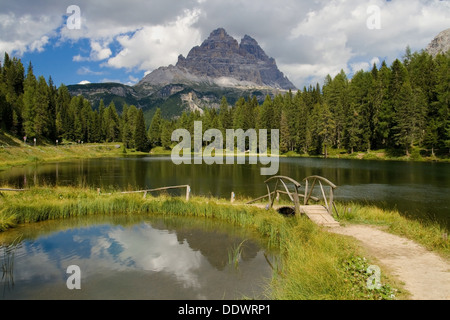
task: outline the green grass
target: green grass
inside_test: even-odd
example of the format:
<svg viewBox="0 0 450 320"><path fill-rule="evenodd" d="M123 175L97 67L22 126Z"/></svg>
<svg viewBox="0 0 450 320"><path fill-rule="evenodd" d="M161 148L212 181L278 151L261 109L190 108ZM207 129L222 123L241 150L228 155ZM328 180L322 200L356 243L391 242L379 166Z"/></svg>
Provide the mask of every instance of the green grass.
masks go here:
<svg viewBox="0 0 450 320"><path fill-rule="evenodd" d="M150 154L163 155L170 155L172 151L164 148L162 147L155 147L150 150Z"/></svg>
<svg viewBox="0 0 450 320"><path fill-rule="evenodd" d="M411 151L409 156L399 153L392 153L385 149L373 150L361 152L359 151L351 153L344 149L328 148L328 158L335 159L347 159L370 160L379 160L402 161L412 161L425 162L430 161L449 162L450 158L446 156L439 157L428 154L425 150L414 147ZM311 154L299 153L295 151L288 151L288 152L281 154L282 157L300 157L323 158L324 154L316 154L318 155Z"/></svg>
<svg viewBox="0 0 450 320"><path fill-rule="evenodd" d="M268 287L268 299L392 299L391 294L396 293L390 279L384 278L388 283L380 290L367 290L364 280L369 275L365 273L364 266L354 261L366 261L360 247L345 237L324 231L305 217L285 217L272 210L266 210L246 205L238 201L232 205L228 200L202 197L193 197L187 202L181 197L164 196L143 198L142 194L120 194L114 190L104 191L109 193L98 195L95 189L71 187L36 187L24 192L3 192L0 197L0 230L8 230L20 224L55 219L62 219L71 217L126 216L135 217L141 215L187 216L222 221L254 231L262 236L268 249L278 252L280 259L280 265L274 268L273 276ZM232 264L238 264L241 246L230 252L229 259Z"/></svg>
<svg viewBox="0 0 450 320"><path fill-rule="evenodd" d="M123 151L121 143L106 143L102 144L71 144L55 146L5 146L0 146L0 171L11 167L41 162L56 161L60 161L78 159L108 157L115 157L129 155L133 155L148 154L128 149L125 155Z"/></svg>

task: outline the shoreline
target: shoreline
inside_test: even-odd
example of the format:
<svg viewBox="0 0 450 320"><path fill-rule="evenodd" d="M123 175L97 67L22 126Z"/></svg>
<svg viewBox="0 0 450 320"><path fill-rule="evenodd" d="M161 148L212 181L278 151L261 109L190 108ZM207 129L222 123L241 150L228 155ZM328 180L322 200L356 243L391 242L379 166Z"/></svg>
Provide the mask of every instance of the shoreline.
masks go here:
<svg viewBox="0 0 450 320"><path fill-rule="evenodd" d="M441 235L442 230L435 225L426 225L402 217L398 212L382 210L375 207L352 205L352 211L344 210L338 219L342 225L337 229L320 227L303 216L285 217L273 210L267 210L244 204L247 199L239 199L232 205L229 200L223 199L192 196L188 202L182 198L162 195L148 197L144 200L141 195L131 194L123 194L114 190L106 190L104 195L91 188L75 187L34 187L25 192L5 192L0 199L2 206L0 213L0 230L7 232L22 224L55 219L78 218L100 215L135 215L156 214L214 219L241 226L256 231L266 238L269 247L278 249L283 260L282 269L275 271L270 285L274 292L272 299L391 299L393 293L397 299L410 299L409 291L403 287L402 278L384 262L382 253L373 252L357 235L350 232L359 225L363 225L366 231L362 234L367 236L367 230L373 230L380 237L388 238L388 235L414 242L424 248L425 252L439 256L443 263L448 265L450 256L449 241ZM382 283L387 285L380 291L367 290L365 283L360 281L365 275L366 264L379 264L382 268ZM298 292L299 286L309 288L304 292ZM335 233L340 230L347 231L342 234ZM413 299L418 298L415 292Z"/></svg>
<svg viewBox="0 0 450 320"><path fill-rule="evenodd" d="M134 149L123 149L123 143L101 143L71 144L55 146L46 145L30 146L0 146L0 171L5 170L11 167L27 165L33 163L59 161L63 161L79 159L125 156L141 156L150 155L154 156L163 155L171 155L171 150L166 150L161 147L157 147L152 149L148 152L135 151ZM450 163L450 158L425 157L421 157L417 159L407 158L406 156L400 157L395 157L387 156L382 150L379 150L368 153L356 153L352 154L334 153L330 153L327 158L322 155L317 155L299 154L291 151L277 156L281 158L341 159L345 160L365 160L386 161L409 162L448 163ZM253 154L235 152L234 156L256 156Z"/></svg>

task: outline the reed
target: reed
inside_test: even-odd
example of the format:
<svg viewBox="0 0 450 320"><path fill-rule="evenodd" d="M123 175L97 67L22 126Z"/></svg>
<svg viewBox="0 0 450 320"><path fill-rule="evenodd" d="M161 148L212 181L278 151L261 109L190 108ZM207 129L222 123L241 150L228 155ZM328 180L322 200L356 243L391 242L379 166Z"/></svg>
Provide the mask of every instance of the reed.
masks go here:
<svg viewBox="0 0 450 320"><path fill-rule="evenodd" d="M234 266L234 268L238 268L240 260L242 255L243 246L244 242L248 239L244 239L244 240L240 242L237 246L233 246L232 248L228 250L228 262L229 264Z"/></svg>

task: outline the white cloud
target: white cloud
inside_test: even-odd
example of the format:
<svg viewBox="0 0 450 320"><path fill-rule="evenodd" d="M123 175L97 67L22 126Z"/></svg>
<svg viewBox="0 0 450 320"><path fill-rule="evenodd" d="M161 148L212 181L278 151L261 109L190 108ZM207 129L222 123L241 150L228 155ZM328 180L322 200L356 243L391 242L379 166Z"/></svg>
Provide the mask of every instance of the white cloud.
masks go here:
<svg viewBox="0 0 450 320"><path fill-rule="evenodd" d="M292 29L288 38L291 41L304 38L314 39L306 49L314 58L314 62L291 64L284 66L287 71L292 67L296 85L304 79L310 77L317 79L327 74L334 76L342 69L347 72L355 72L361 69L366 70L372 66L374 62L379 64L381 56L389 63L403 54L408 44L413 51L420 51L442 30L446 29L450 20L450 6L448 1L435 1L419 0L413 1L399 0L388 2L380 0L365 2L352 0L348 1L342 0L338 1L323 1L321 7L316 10L312 10ZM371 16L367 12L368 5L377 5L380 9L381 29L367 29L367 19Z"/></svg>
<svg viewBox="0 0 450 320"><path fill-rule="evenodd" d="M77 74L82 75L101 75L105 73L102 71L94 71L89 68L90 67L83 66L77 70Z"/></svg>
<svg viewBox="0 0 450 320"><path fill-rule="evenodd" d="M175 21L165 25L147 26L137 30L134 34L119 36L116 39L123 49L119 53L109 59L104 65L116 68L122 68L142 70L148 70L175 63L179 54L183 53L185 54L195 45L201 41L199 31L191 26L198 20L198 11L185 11L183 15L178 17Z"/></svg>
<svg viewBox="0 0 450 320"><path fill-rule="evenodd" d="M257 40L268 55L275 58L280 69L299 87L310 84L302 82L311 79L322 81L326 74L334 75L342 69L347 72L387 59L388 63L402 55L408 44L414 52L423 49L441 31L448 28L450 17L450 1L428 0L397 0L393 1L371 0L363 2L354 0L313 1L285 0L281 2L273 0L260 0L257 6L252 2L244 2L240 0L214 1L137 0L130 3L120 0L76 1L81 11L81 30L70 30L65 26L67 17L66 8L73 2L68 0L39 2L23 0L3 2L0 17L0 51L14 52L19 55L29 51L43 52L51 40L70 41L75 45L79 39L88 39L90 44L89 52L75 52L73 58L75 62L101 62L100 66L146 72L176 62L179 54L186 55L190 48L201 43L214 28L223 27L235 38L248 34ZM369 16L366 9L370 4L380 7L381 29L369 30L366 23Z"/></svg>
<svg viewBox="0 0 450 320"><path fill-rule="evenodd" d="M365 61L361 62L351 63L350 66L351 71L353 74L361 70L366 71L372 66L367 62L363 62Z"/></svg>
<svg viewBox="0 0 450 320"><path fill-rule="evenodd" d="M133 82L138 82L139 80L139 79L130 75L129 78L130 81Z"/></svg>
<svg viewBox="0 0 450 320"><path fill-rule="evenodd" d="M100 83L123 83L118 79L112 79L108 78L104 78L100 80Z"/></svg>
<svg viewBox="0 0 450 320"><path fill-rule="evenodd" d="M81 81L77 84L82 84L80 85L86 84L90 84L91 82L87 80L82 80L84 81Z"/></svg>
<svg viewBox="0 0 450 320"><path fill-rule="evenodd" d="M91 40L90 45L91 49L90 56L88 57L84 57L80 55L77 55L73 57L73 61L77 62L88 61L101 61L107 59L111 56L112 52L110 48L107 46L109 46L109 42L103 42Z"/></svg>
<svg viewBox="0 0 450 320"><path fill-rule="evenodd" d="M41 53L44 49L44 46L48 44L50 38L55 36L55 30L61 22L61 19L55 16L49 15L33 15L29 14L21 15L17 15L13 12L6 13L0 13L0 52L8 52L17 55L23 55L23 53L36 51Z"/></svg>

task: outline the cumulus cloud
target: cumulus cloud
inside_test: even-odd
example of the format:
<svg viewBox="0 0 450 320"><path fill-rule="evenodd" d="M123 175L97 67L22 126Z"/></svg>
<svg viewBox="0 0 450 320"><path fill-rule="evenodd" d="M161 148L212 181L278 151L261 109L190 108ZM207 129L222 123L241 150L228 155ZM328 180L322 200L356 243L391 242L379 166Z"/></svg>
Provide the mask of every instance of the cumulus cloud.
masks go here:
<svg viewBox="0 0 450 320"><path fill-rule="evenodd" d="M42 52L50 37L55 36L55 30L61 22L60 18L50 15L39 15L39 16L27 14L23 15L16 14L15 12L0 13L0 52L7 52L21 55L26 52L31 52L35 51Z"/></svg>
<svg viewBox="0 0 450 320"><path fill-rule="evenodd" d="M402 55L407 45L414 51L423 49L440 31L447 29L450 18L450 2L435 0L397 0L393 1L371 0L364 2L353 0L338 0L332 1L262 0L257 3L234 0L225 1L211 0L204 1L194 0L136 0L131 3L120 0L77 0L81 15L80 29L70 29L66 26L68 15L66 8L74 2L70 0L51 0L40 3L29 0L4 2L0 16L0 51L22 53L32 51L43 52L53 38L74 43L87 39L90 45L88 52L75 52L72 58L74 62L97 62L103 67L148 72L160 66L176 63L178 54L186 55L190 48L201 43L215 28L224 27L230 35L238 39L246 34L256 39L268 55L275 58L280 69L299 87L304 87L306 81L322 82L327 74L334 75L341 70L351 73L361 69L366 69L383 60L390 62ZM367 9L370 5L379 8L380 29L367 28L367 20L370 16Z"/></svg>
<svg viewBox="0 0 450 320"><path fill-rule="evenodd" d="M289 37L291 41L297 39L301 40L305 38L314 39L307 48L315 59L304 64L299 60L300 65L288 64L285 68L293 67L297 70L294 75L300 82L307 77L321 82L327 74L335 75L342 69L346 72L355 72L361 69L366 70L375 63L380 63L379 57L390 62L402 55L408 45L414 50L418 51L424 48L438 32L447 28L450 17L450 7L448 2L440 1L411 1L399 0L389 2L378 0L365 3L360 1L322 1L323 5L316 10L311 10L291 31ZM367 27L367 21L373 13L367 11L368 6L375 6L379 9L380 29L371 29ZM306 69L309 75L305 75Z"/></svg>
<svg viewBox="0 0 450 320"><path fill-rule="evenodd" d="M90 44L91 50L90 54L88 57L79 55L77 55L73 57L73 61L79 62L84 61L101 61L107 59L111 56L112 52L110 48L108 47L110 42L106 42L102 43L98 41L91 40Z"/></svg>
<svg viewBox="0 0 450 320"><path fill-rule="evenodd" d="M173 22L166 25L146 26L137 31L132 35L128 35L120 36L116 39L123 49L116 55L110 58L105 65L117 68L128 68L126 69L136 68L139 70L147 70L170 64L177 61L177 58L180 53L186 54L193 44L200 42L200 35L198 31L192 27L193 23L198 19L198 11L186 11Z"/></svg>

